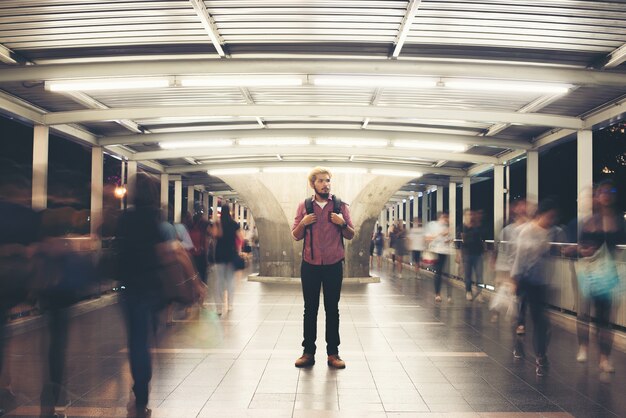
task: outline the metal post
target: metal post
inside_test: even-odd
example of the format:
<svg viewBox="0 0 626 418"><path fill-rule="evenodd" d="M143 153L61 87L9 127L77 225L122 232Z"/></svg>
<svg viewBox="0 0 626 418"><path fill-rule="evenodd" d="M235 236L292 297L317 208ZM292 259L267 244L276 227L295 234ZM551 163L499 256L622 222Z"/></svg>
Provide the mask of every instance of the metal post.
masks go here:
<svg viewBox="0 0 626 418"><path fill-rule="evenodd" d="M34 125L33 150L33 156L32 195L31 205L34 210L42 210L47 208L47 194L48 172L48 159L49 137L49 130L48 126L40 125Z"/></svg>
<svg viewBox="0 0 626 418"><path fill-rule="evenodd" d="M103 167L104 155L102 147L92 147L91 185L90 226L90 232L93 237L99 235L101 224L102 226L103 196Z"/></svg>

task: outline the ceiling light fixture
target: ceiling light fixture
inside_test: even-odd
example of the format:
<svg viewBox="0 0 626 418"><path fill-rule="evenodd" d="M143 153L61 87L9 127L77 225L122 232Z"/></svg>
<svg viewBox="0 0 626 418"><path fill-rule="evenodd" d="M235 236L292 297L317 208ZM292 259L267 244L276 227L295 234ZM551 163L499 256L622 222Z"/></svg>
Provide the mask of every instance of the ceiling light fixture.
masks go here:
<svg viewBox="0 0 626 418"><path fill-rule="evenodd" d="M163 149L170 149L197 148L209 148L226 147L234 145L232 140L204 140L202 141L187 141L165 142L159 143L159 146Z"/></svg>
<svg viewBox="0 0 626 418"><path fill-rule="evenodd" d="M452 151L450 152L463 152L467 150L467 146L463 144L456 143L438 142L418 141L402 140L398 140L393 142L394 147L401 148L405 148L427 150Z"/></svg>
<svg viewBox="0 0 626 418"><path fill-rule="evenodd" d="M250 138L248 139L242 139L238 140L239 146L291 146L306 145L310 145L311 140L306 138Z"/></svg>
<svg viewBox="0 0 626 418"><path fill-rule="evenodd" d="M379 139L362 139L340 138L320 138L315 140L316 144L326 146L349 147L385 147L389 144L387 140Z"/></svg>
<svg viewBox="0 0 626 418"><path fill-rule="evenodd" d="M252 87L301 86L305 80L302 76L286 75L259 75L255 76L233 75L231 76L190 77L182 77L177 79L178 83L183 87Z"/></svg>
<svg viewBox="0 0 626 418"><path fill-rule="evenodd" d="M208 170L207 173L212 176L229 175L255 174L260 172L260 168L226 168L224 169L220 169Z"/></svg>
<svg viewBox="0 0 626 418"><path fill-rule="evenodd" d="M47 91L58 92L85 91L117 90L134 89L164 88L170 85L170 78L137 78L119 78L97 79L80 79L70 80L46 81L44 86Z"/></svg>
<svg viewBox="0 0 626 418"><path fill-rule="evenodd" d="M391 176L409 177L414 178L421 177L422 173L414 171L404 170L377 169L371 169L371 173L376 175Z"/></svg>
<svg viewBox="0 0 626 418"><path fill-rule="evenodd" d="M309 77L313 85L327 87L360 87L407 88L433 88L437 87L438 79L421 77L403 76L363 76L341 75L317 75Z"/></svg>

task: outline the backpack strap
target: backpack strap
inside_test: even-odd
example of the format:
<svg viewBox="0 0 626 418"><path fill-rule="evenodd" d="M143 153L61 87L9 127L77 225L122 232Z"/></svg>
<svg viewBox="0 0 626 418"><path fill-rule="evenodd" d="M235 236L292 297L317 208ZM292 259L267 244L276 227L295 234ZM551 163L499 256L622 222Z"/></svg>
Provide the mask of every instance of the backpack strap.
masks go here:
<svg viewBox="0 0 626 418"><path fill-rule="evenodd" d="M333 205L334 203L333 212L339 215L341 212L342 199L337 196L333 195ZM343 248L344 246L345 248L344 243L343 232L340 229L340 240Z"/></svg>
<svg viewBox="0 0 626 418"><path fill-rule="evenodd" d="M311 226L307 225L305 227L303 245L303 255L306 247L306 243L307 231L308 230L310 237L311 254L311 258L314 258L313 247L313 232ZM314 213L313 204L313 197L308 197L310 198L305 199L304 203L306 212L306 214L310 214Z"/></svg>

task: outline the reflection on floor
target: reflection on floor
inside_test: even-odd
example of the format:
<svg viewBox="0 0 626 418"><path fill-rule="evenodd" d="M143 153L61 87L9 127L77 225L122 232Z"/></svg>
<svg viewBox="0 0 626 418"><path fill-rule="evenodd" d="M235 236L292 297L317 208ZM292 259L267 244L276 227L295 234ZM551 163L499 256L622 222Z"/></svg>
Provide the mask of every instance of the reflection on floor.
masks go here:
<svg viewBox="0 0 626 418"><path fill-rule="evenodd" d="M492 324L486 304L466 301L462 289L452 288L452 300L435 304L430 276L405 271L402 280L383 271L381 284L344 285L340 306L341 322L341 355L348 365L345 370L330 370L324 360L323 308L318 323L318 363L310 369L296 369L293 364L301 351L303 301L298 284L262 284L238 280L232 313L218 317L213 304L194 310L185 320L181 311L174 326L159 329L154 353L150 405L153 417L396 417L626 417L626 356L618 351L613 354L617 374L602 377L597 370L597 351L591 350L588 364L576 363L576 336L553 326L550 354L551 367L547 376L536 378L530 334L525 337L527 359L515 360L511 352L515 342L510 324L504 319ZM71 319L65 392L68 404L64 411L70 417L125 417L131 384L125 345L125 332L118 305L113 304ZM10 417L39 416L39 397L44 363L40 354L45 332L41 328L11 338L8 359L15 400L4 406Z"/></svg>

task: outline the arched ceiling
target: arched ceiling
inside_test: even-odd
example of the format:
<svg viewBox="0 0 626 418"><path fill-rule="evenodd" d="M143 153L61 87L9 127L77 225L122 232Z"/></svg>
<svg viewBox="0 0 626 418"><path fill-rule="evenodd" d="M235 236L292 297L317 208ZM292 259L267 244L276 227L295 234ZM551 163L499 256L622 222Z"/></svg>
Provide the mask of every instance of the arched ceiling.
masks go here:
<svg viewBox="0 0 626 418"><path fill-rule="evenodd" d="M331 0L214 0L107 0L3 0L0 4L0 111L37 124L45 124L64 135L96 146L162 173L180 174L185 182L219 190L224 185L207 170L244 168L277 169L324 164L344 169L373 170L407 170L424 175L412 184L439 184L468 175L477 175L495 165L509 162L526 152L572 136L579 129L594 129L623 118L626 108L626 1L428 0L419 1ZM96 85L58 86L88 81ZM103 90L103 82L116 83Z"/></svg>

